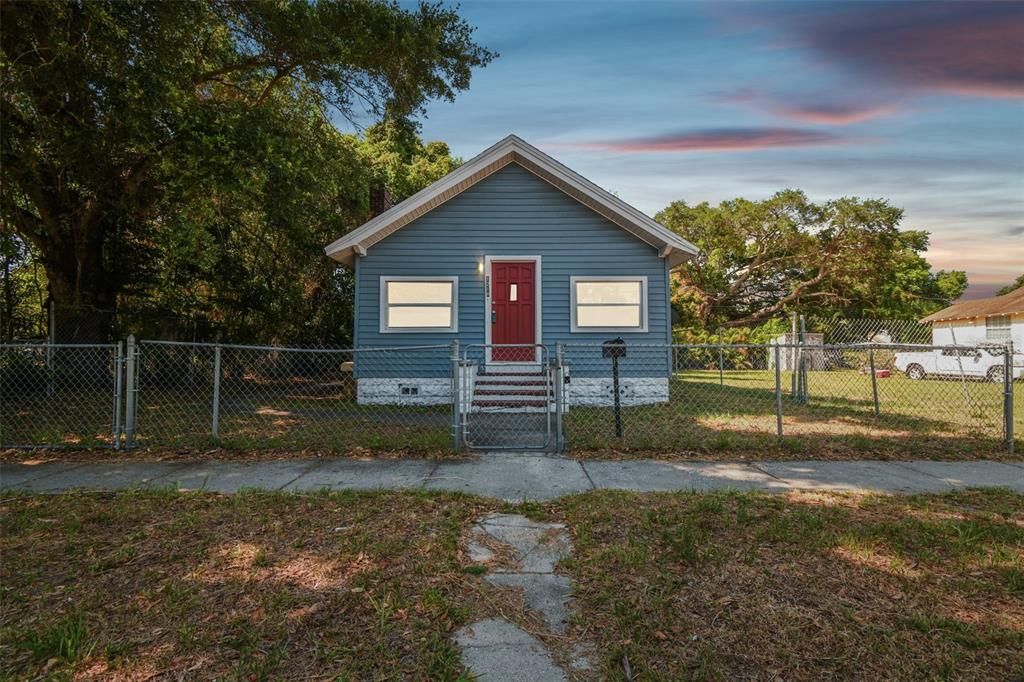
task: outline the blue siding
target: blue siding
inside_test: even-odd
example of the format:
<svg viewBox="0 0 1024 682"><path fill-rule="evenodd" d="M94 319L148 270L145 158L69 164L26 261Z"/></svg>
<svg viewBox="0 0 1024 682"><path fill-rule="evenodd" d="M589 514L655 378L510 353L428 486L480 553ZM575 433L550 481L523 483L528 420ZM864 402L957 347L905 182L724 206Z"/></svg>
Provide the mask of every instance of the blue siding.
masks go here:
<svg viewBox="0 0 1024 682"><path fill-rule="evenodd" d="M360 319L360 309L359 298L357 294L354 303L354 320L356 321L352 328L353 334L353 347L360 348L359 326L358 322ZM354 279L356 283L356 291L359 292L360 264L360 259L356 257L354 264Z"/></svg>
<svg viewBox="0 0 1024 682"><path fill-rule="evenodd" d="M485 336L484 276L477 270L485 255L541 255L543 344L598 343L613 335L606 332L570 333L570 276L647 276L648 286L648 332L622 334L627 343L664 344L670 333L667 264L652 247L519 166L511 164L373 246L356 266L358 316L355 333L361 347L448 344L457 337L462 344L484 344ZM380 277L389 275L459 276L459 332L379 333Z"/></svg>

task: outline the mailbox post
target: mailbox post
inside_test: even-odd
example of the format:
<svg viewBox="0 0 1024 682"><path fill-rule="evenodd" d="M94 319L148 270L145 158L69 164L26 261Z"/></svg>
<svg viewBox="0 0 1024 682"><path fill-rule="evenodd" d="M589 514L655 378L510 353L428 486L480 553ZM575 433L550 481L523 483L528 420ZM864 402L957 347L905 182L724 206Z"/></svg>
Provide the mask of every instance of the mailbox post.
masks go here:
<svg viewBox="0 0 1024 682"><path fill-rule="evenodd" d="M604 358L610 358L612 362L613 396L615 428L616 437L622 437L622 428L619 371L619 358L626 356L626 346L624 340L620 337L603 342L602 347L602 354Z"/></svg>

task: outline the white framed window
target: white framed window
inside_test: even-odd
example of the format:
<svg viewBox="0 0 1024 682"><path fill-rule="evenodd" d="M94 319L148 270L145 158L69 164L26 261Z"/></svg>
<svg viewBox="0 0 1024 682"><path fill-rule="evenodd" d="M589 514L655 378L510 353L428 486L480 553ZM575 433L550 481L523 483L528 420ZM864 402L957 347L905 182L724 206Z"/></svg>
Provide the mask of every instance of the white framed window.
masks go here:
<svg viewBox="0 0 1024 682"><path fill-rule="evenodd" d="M571 316L571 332L597 332L620 331L646 332L648 324L647 313L647 278L643 276L614 276L596 277L574 276L570 278Z"/></svg>
<svg viewBox="0 0 1024 682"><path fill-rule="evenodd" d="M993 315L986 317L986 340L999 342L1011 340L1011 315Z"/></svg>
<svg viewBox="0 0 1024 682"><path fill-rule="evenodd" d="M438 332L456 332L458 324L458 277L385 276L380 277L380 333L433 331Z"/></svg>

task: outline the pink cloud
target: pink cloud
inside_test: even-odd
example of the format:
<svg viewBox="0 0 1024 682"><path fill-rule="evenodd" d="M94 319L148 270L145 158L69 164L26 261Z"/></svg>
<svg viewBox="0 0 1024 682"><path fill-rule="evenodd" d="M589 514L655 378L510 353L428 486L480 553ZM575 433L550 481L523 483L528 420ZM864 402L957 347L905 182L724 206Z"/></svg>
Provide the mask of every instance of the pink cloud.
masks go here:
<svg viewBox="0 0 1024 682"><path fill-rule="evenodd" d="M957 95L1004 98L1024 98L1024 3L1001 2L871 4L857 5L851 10L821 15L793 15L790 21L801 36L801 42L863 74L919 91L931 91Z"/></svg>
<svg viewBox="0 0 1024 682"><path fill-rule="evenodd" d="M786 96L763 93L750 88L742 88L735 91L718 95L714 98L717 102L742 104L758 110L765 111L775 116L802 123L818 125L836 125L841 126L854 124L895 114L903 110L902 104L894 103L884 103L876 101L852 102L839 99L831 99L829 94L808 95L804 94Z"/></svg>
<svg viewBox="0 0 1024 682"><path fill-rule="evenodd" d="M567 146L577 148L632 153L715 152L751 151L778 148L829 146L850 143L849 139L823 131L767 127L763 128L739 128L717 129L667 134L641 138L584 142Z"/></svg>
<svg viewBox="0 0 1024 682"><path fill-rule="evenodd" d="M777 103L768 105L768 110L775 115L804 123L830 125L850 125L895 114L902 109L898 105L890 104L866 105L862 106L841 104L793 105Z"/></svg>

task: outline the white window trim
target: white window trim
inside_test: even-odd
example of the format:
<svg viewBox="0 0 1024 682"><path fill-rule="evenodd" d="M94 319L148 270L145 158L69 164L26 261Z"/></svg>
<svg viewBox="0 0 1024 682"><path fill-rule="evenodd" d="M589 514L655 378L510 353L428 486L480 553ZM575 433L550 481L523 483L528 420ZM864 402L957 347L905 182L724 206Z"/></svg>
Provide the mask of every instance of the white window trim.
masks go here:
<svg viewBox="0 0 1024 682"><path fill-rule="evenodd" d="M436 333L446 334L458 332L458 313L459 291L457 276L401 276L381 275L380 279L379 292L379 330L380 334L413 333L425 334ZM450 282L452 286L451 317L452 323L450 327L389 327L389 305L387 297L387 282L398 282ZM435 306L423 306L426 307L443 307L439 304Z"/></svg>
<svg viewBox="0 0 1024 682"><path fill-rule="evenodd" d="M620 332L646 333L648 329L648 276L570 276L570 333L597 333ZM578 282L620 282L622 281L639 282L641 286L640 305L640 317L641 325L637 327L618 327L614 326L606 327L581 327L577 325L577 313L576 286Z"/></svg>

